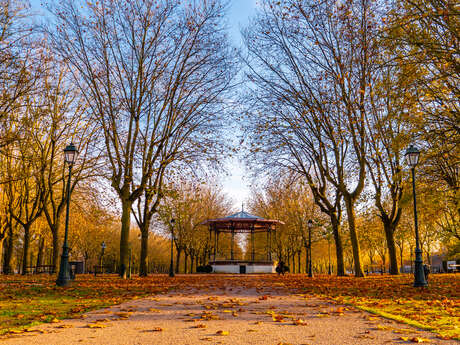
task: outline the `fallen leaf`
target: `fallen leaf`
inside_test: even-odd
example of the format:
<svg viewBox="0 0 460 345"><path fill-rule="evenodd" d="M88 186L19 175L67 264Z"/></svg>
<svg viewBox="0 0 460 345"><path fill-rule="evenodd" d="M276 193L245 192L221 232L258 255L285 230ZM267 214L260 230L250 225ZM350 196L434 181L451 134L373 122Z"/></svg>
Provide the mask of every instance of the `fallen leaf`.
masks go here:
<svg viewBox="0 0 460 345"><path fill-rule="evenodd" d="M204 324L198 324L194 326L191 327L194 328L204 328L208 327Z"/></svg>
<svg viewBox="0 0 460 345"><path fill-rule="evenodd" d="M272 318L273 321L276 322L282 322L284 318L282 315L280 315L276 314L278 315L273 315Z"/></svg>
<svg viewBox="0 0 460 345"><path fill-rule="evenodd" d="M56 326L56 328L72 328L75 326L68 324L63 324Z"/></svg>
<svg viewBox="0 0 460 345"><path fill-rule="evenodd" d="M88 324L87 327L90 328L106 328L107 326L106 324L94 323L92 324Z"/></svg>
<svg viewBox="0 0 460 345"><path fill-rule="evenodd" d="M307 325L307 322L305 320L299 319L294 319L293 322L294 325L303 325L303 326Z"/></svg>
<svg viewBox="0 0 460 345"><path fill-rule="evenodd" d="M414 337L410 339L411 342L416 343L428 343L431 341L428 339L418 337Z"/></svg>

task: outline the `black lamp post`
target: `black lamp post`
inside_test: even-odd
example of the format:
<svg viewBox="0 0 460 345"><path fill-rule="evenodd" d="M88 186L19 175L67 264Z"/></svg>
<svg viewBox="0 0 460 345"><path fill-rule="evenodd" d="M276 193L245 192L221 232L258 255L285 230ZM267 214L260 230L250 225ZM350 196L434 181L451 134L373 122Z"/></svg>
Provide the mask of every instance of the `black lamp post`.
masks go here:
<svg viewBox="0 0 460 345"><path fill-rule="evenodd" d="M414 213L415 235L416 239L415 260L414 287L423 287L427 286L427 282L425 278L423 267L422 252L420 248L417 213L416 202L415 175L415 168L418 163L420 152L417 148L412 145L406 150L405 156L406 162L410 166L412 174L413 199Z"/></svg>
<svg viewBox="0 0 460 345"><path fill-rule="evenodd" d="M170 258L170 262L169 275L170 277L174 277L175 276L174 272L173 261L173 252L174 230L175 220L173 217L170 221L171 229L171 239Z"/></svg>
<svg viewBox="0 0 460 345"><path fill-rule="evenodd" d="M100 267L100 272L102 275L103 271L103 257L106 246L105 242L103 241L101 244L101 250Z"/></svg>
<svg viewBox="0 0 460 345"><path fill-rule="evenodd" d="M308 277L312 277L312 262L311 239L311 231L313 224L312 220L310 219L307 224L309 232L308 236L309 246L309 262L308 273Z"/></svg>
<svg viewBox="0 0 460 345"><path fill-rule="evenodd" d="M67 163L69 168L69 174L67 184L67 196L66 213L65 230L65 234L62 254L61 257L60 269L58 277L56 283L59 286L64 286L68 285L71 279L70 273L69 256L69 250L67 241L68 239L69 210L70 206L70 197L71 179L71 175L72 167L75 162L78 151L72 143L64 149L65 163Z"/></svg>
<svg viewBox="0 0 460 345"><path fill-rule="evenodd" d="M328 242L328 275L331 275L332 271L331 273L331 258L330 241L330 235L329 233L327 238Z"/></svg>
<svg viewBox="0 0 460 345"><path fill-rule="evenodd" d="M130 280L132 273L132 251L131 242L129 245L129 255L128 272L127 276Z"/></svg>

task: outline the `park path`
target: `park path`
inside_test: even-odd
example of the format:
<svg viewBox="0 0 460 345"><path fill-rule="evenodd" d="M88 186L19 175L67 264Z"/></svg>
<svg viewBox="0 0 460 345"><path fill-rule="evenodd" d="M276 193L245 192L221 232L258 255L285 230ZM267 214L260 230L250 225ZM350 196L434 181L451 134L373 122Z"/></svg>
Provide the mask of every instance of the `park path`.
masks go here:
<svg viewBox="0 0 460 345"><path fill-rule="evenodd" d="M422 338L428 340L430 344L460 344L456 341L438 339L434 334L378 317L350 307L337 305L323 300L302 295L288 294L275 286L268 288L247 287L232 283L231 278L225 285L221 284L218 277L204 288L182 287L166 294L135 300L105 309L87 313L85 318L68 320L33 327L37 331L0 339L0 345L15 345L22 344L33 345L88 344L121 345L193 345L204 344L241 345L245 344L258 345L286 345L317 344L322 345L357 344L396 344L411 343L411 338Z"/></svg>

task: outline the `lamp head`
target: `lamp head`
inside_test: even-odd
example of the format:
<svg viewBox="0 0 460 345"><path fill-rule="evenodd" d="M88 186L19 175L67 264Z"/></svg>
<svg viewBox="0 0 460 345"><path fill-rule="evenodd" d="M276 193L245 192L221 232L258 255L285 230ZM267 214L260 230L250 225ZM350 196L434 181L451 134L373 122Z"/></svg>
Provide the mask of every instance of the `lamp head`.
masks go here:
<svg viewBox="0 0 460 345"><path fill-rule="evenodd" d="M73 165L75 162L78 152L77 148L75 147L73 143L70 143L64 150L65 162L70 165Z"/></svg>
<svg viewBox="0 0 460 345"><path fill-rule="evenodd" d="M420 152L415 146L411 145L410 145L408 149L406 151L405 156L406 162L411 168L415 168L416 164L417 165L419 160Z"/></svg>

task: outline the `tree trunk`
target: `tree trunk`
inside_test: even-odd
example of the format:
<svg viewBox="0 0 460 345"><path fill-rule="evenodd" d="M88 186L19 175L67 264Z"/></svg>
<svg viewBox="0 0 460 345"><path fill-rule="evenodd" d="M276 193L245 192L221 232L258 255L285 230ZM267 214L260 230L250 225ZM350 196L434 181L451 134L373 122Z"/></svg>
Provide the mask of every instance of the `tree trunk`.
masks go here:
<svg viewBox="0 0 460 345"><path fill-rule="evenodd" d="M308 247L309 246L305 245L305 273L308 273L309 264L308 260L309 261L308 251Z"/></svg>
<svg viewBox="0 0 460 345"><path fill-rule="evenodd" d="M5 243L4 259L3 264L3 273L6 274L12 274L13 272L11 265L12 258L13 254L13 229L11 225L10 224L8 231L8 236L4 243Z"/></svg>
<svg viewBox="0 0 460 345"><path fill-rule="evenodd" d="M144 229L141 229L141 250L140 255L139 272L139 276L143 277L147 277L148 273L147 261L148 257L148 239L149 235L148 230L148 224L146 230L144 223Z"/></svg>
<svg viewBox="0 0 460 345"><path fill-rule="evenodd" d="M389 268L389 273L392 275L398 275L399 273L397 259L397 254L395 242L394 238L394 234L396 226L392 224L389 222L385 222L383 223L384 227L384 230L386 238L389 256L390 265Z"/></svg>
<svg viewBox="0 0 460 345"><path fill-rule="evenodd" d="M404 268L403 253L403 247L400 247L400 266L403 270ZM404 269L403 272L404 274Z"/></svg>
<svg viewBox="0 0 460 345"><path fill-rule="evenodd" d="M190 273L193 273L194 261L194 256L192 255L190 255L190 262L191 260L190 265Z"/></svg>
<svg viewBox="0 0 460 345"><path fill-rule="evenodd" d="M127 272L129 264L129 242L130 222L131 210L132 202L127 198L120 198L122 205L121 227L120 248L119 276L124 279L128 278L127 277Z"/></svg>
<svg viewBox="0 0 460 345"><path fill-rule="evenodd" d="M179 272L180 257L181 255L182 250L176 250L176 258L175 269L175 273L178 274Z"/></svg>
<svg viewBox="0 0 460 345"><path fill-rule="evenodd" d="M3 268L4 257L6 249L7 243L7 237L3 238L0 245L1 247L0 253L0 258L1 272L4 273Z"/></svg>
<svg viewBox="0 0 460 345"><path fill-rule="evenodd" d="M44 253L44 241L45 243L44 237L41 236L39 242L38 252L37 257L36 266L39 266L43 265Z"/></svg>
<svg viewBox="0 0 460 345"><path fill-rule="evenodd" d="M30 235L30 225L23 225L24 231L24 240L23 247L22 266L22 275L25 275L27 272L28 263L29 255Z"/></svg>
<svg viewBox="0 0 460 345"><path fill-rule="evenodd" d="M50 229L52 233L52 240L53 244L52 245L52 266L53 264L52 273L57 272L57 268L59 260L59 228L58 224L53 225L55 226L50 226Z"/></svg>
<svg viewBox="0 0 460 345"><path fill-rule="evenodd" d="M184 274L187 274L187 270L188 266L187 268L188 260L188 256L187 252L184 252ZM192 262L193 264L193 259Z"/></svg>
<svg viewBox="0 0 460 345"><path fill-rule="evenodd" d="M350 235L350 241L351 239L353 257L354 265L355 277L364 277L364 273L362 267L360 255L360 248L358 236L356 229L356 217L354 207L354 202L350 196L344 196L345 203L347 211L347 216Z"/></svg>
<svg viewBox="0 0 460 345"><path fill-rule="evenodd" d="M298 251L298 273L301 273L301 251Z"/></svg>
<svg viewBox="0 0 460 345"><path fill-rule="evenodd" d="M340 233L340 224L339 220L335 214L332 214L332 216L330 216L334 239L336 251L337 271L337 276L343 276L345 275L343 250L342 241Z"/></svg>

